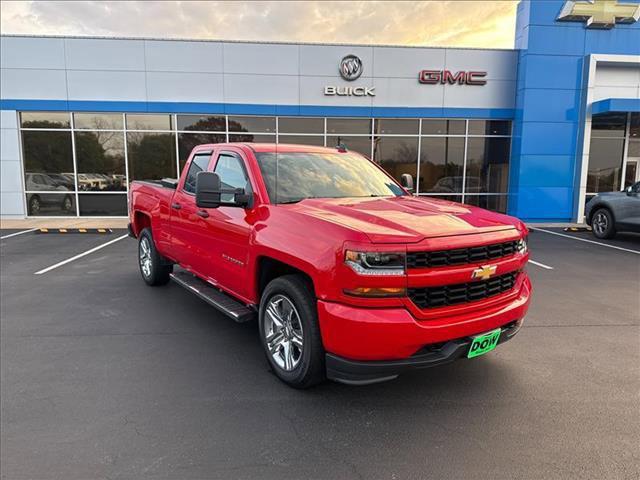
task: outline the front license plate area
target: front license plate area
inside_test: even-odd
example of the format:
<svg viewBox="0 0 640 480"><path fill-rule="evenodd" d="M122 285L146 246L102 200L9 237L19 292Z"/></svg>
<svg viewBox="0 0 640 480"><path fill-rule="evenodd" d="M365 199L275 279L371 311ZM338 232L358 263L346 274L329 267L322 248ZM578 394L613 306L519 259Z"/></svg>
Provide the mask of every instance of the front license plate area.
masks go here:
<svg viewBox="0 0 640 480"><path fill-rule="evenodd" d="M480 335L474 337L472 342L468 353L467 358L471 358L479 356L487 353L492 350L497 346L501 332L500 328L484 334Z"/></svg>

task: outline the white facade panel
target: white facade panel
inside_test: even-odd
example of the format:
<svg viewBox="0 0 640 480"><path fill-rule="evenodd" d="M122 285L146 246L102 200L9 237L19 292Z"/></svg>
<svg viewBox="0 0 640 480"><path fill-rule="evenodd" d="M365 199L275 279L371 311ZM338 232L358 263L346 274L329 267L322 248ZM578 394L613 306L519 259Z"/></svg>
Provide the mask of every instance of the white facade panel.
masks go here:
<svg viewBox="0 0 640 480"><path fill-rule="evenodd" d="M373 106L402 107L409 107L442 108L444 100L444 91L445 87L442 85L423 85L418 83L417 78L413 79L397 78L378 78L376 81L376 95L373 99Z"/></svg>
<svg viewBox="0 0 640 480"><path fill-rule="evenodd" d="M4 217L10 217L14 216L20 218L24 216L22 172L20 156L19 136L16 111L2 110L0 118L0 164L0 214Z"/></svg>
<svg viewBox="0 0 640 480"><path fill-rule="evenodd" d="M452 85L446 85L444 88L444 107L449 108L514 108L516 81L488 80L486 85L478 86Z"/></svg>
<svg viewBox="0 0 640 480"><path fill-rule="evenodd" d="M363 66L363 72L360 78L365 78L372 77L374 69L373 56L373 47L354 46L342 45L300 45L300 75L305 76L323 76L341 79L339 72L339 67L341 59L348 54L353 54L358 56L362 60Z"/></svg>
<svg viewBox="0 0 640 480"><path fill-rule="evenodd" d="M373 76L378 77L388 77L392 78L399 77L413 79L417 82L419 71L425 69L441 69L445 63L445 49L425 48L378 47L373 47Z"/></svg>
<svg viewBox="0 0 640 480"><path fill-rule="evenodd" d="M5 129L14 129L18 127L18 122L17 115L16 111L12 110L0 110L0 128Z"/></svg>
<svg viewBox="0 0 640 480"><path fill-rule="evenodd" d="M20 158L18 130L14 128L9 129L3 127L0 131L0 159L3 161L19 161Z"/></svg>
<svg viewBox="0 0 640 480"><path fill-rule="evenodd" d="M234 43L224 43L224 69L225 73L275 74L284 75L298 75L298 46L286 44L256 44Z"/></svg>
<svg viewBox="0 0 640 480"><path fill-rule="evenodd" d="M223 72L223 44L218 42L174 41L164 41L146 40L145 44L146 58L146 71L179 72L192 72L219 73Z"/></svg>
<svg viewBox="0 0 640 480"><path fill-rule="evenodd" d="M58 38L11 37L0 37L0 64L2 68L25 68L48 69L65 69L64 39Z"/></svg>
<svg viewBox="0 0 640 480"><path fill-rule="evenodd" d="M65 40L67 68L71 70L136 70L145 71L144 48L144 40L106 39L94 39L73 38Z"/></svg>
<svg viewBox="0 0 640 480"><path fill-rule="evenodd" d="M299 100L299 85L297 76L257 75L225 75L224 80L224 86L225 98L228 103L248 103L271 104L297 104Z"/></svg>
<svg viewBox="0 0 640 480"><path fill-rule="evenodd" d="M0 190L3 192L22 192L22 177L20 165L20 161L6 161L3 159L0 163L1 168L0 183Z"/></svg>
<svg viewBox="0 0 640 480"><path fill-rule="evenodd" d="M444 64L444 68L453 72L466 71L483 71L487 72L486 80L510 80L515 81L517 76L517 65L518 57L517 52L511 51L474 50L466 49L446 49L446 58Z"/></svg>
<svg viewBox="0 0 640 480"><path fill-rule="evenodd" d="M144 72L84 71L70 71L67 72L68 76L68 84L69 100L76 100L119 101L146 101L146 85Z"/></svg>
<svg viewBox="0 0 640 480"><path fill-rule="evenodd" d="M13 217L22 218L25 216L23 194L19 192L6 192L3 190L0 194L0 216L7 218Z"/></svg>
<svg viewBox="0 0 640 480"><path fill-rule="evenodd" d="M2 93L2 98L19 99L44 99L67 100L67 95L66 75L64 70L15 69L3 69L0 78L0 89Z"/></svg>
<svg viewBox="0 0 640 480"><path fill-rule="evenodd" d="M597 66L596 73L595 86L614 87L618 86L623 87L637 87L640 83L640 68L628 66L629 67L607 65Z"/></svg>
<svg viewBox="0 0 640 480"><path fill-rule="evenodd" d="M352 96L348 97L340 96L324 96L324 90L325 86L356 87L369 87L373 85L370 79L361 79L351 82L347 82L339 78L329 78L317 76L300 76L300 105L307 105L351 106L362 106L371 107L373 97L367 96Z"/></svg>
<svg viewBox="0 0 640 480"><path fill-rule="evenodd" d="M220 103L224 101L223 74L193 73L163 72L149 72L147 75L147 95L148 101L183 102L205 102Z"/></svg>
<svg viewBox="0 0 640 480"><path fill-rule="evenodd" d="M600 86L594 88L593 97L593 102L597 101L610 98L640 98L640 94L639 87L627 86L628 87Z"/></svg>

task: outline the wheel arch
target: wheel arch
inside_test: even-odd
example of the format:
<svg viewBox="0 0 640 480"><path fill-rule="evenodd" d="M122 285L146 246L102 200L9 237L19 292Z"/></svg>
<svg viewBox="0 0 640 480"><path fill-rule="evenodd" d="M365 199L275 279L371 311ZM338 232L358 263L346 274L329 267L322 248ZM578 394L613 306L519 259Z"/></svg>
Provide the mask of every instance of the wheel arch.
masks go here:
<svg viewBox="0 0 640 480"><path fill-rule="evenodd" d="M288 263L269 256L261 256L257 259L256 280L256 293L259 300L267 285L273 280L282 276L296 274L302 275L307 281L313 292L316 293L312 276L307 272Z"/></svg>
<svg viewBox="0 0 640 480"><path fill-rule="evenodd" d="M596 212L602 209L606 209L610 214L612 219L615 226L616 221L616 217L613 209L607 202L601 202L593 206L594 207L590 211L589 216L587 220L587 224L591 225L594 216Z"/></svg>
<svg viewBox="0 0 640 480"><path fill-rule="evenodd" d="M143 229L146 228L152 229L151 217L147 214L143 212L139 211L135 211L133 217L133 232L136 237L138 237Z"/></svg>

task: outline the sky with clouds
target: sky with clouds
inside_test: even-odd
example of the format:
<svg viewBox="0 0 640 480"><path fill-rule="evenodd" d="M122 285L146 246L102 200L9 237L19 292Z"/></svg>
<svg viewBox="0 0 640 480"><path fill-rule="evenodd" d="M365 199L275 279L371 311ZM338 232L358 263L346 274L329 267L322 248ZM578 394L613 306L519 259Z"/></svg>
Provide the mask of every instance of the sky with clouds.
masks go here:
<svg viewBox="0 0 640 480"><path fill-rule="evenodd" d="M504 0L500 1L459 0L414 2L394 1L388 2L356 1L346 2L312 1L271 2L209 1L125 1L121 2L95 1L4 1L0 2L0 31L4 34L73 35L216 39L231 40L346 43L513 48L517 1Z"/></svg>

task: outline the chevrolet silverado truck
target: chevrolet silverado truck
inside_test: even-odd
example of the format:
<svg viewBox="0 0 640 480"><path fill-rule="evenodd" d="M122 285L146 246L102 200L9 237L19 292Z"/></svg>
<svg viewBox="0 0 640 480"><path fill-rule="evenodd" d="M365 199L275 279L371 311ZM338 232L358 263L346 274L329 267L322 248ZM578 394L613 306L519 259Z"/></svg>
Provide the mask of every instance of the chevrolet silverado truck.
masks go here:
<svg viewBox="0 0 640 480"><path fill-rule="evenodd" d="M306 388L327 378L349 384L365 384L392 379L408 369L429 367L484 354L517 334L530 303L531 285L525 267L529 257L526 226L518 219L467 205L412 195L413 178L405 173L399 183L368 158L340 147L330 148L297 145L234 143L197 146L191 153L179 179L164 179L159 182L133 181L129 194L130 235L138 239L138 263L143 280L153 287L173 280L239 323L257 318L260 340L274 374L292 387Z"/></svg>

